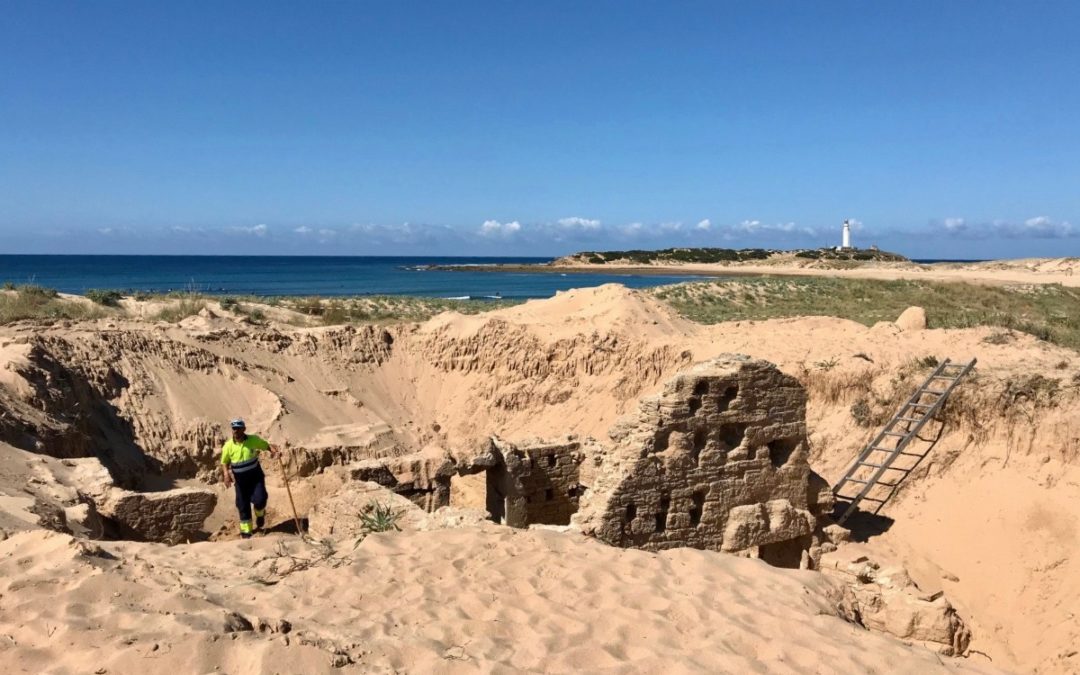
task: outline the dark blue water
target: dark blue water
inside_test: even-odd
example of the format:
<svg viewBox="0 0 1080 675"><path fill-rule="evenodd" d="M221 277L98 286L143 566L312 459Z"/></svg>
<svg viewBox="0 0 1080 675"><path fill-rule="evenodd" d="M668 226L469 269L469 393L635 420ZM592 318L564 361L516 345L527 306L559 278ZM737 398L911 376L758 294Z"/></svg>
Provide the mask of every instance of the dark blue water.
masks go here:
<svg viewBox="0 0 1080 675"><path fill-rule="evenodd" d="M535 273L422 270L418 266L548 262L549 258L378 257L257 257L209 256L82 256L0 255L0 282L31 283L65 292L82 294L91 289L160 292L192 290L205 293L268 296L295 295L344 296L381 294L435 297L475 297L534 298L551 297L556 291L614 282L637 288L675 283L696 277L690 276L657 276L592 273Z"/></svg>

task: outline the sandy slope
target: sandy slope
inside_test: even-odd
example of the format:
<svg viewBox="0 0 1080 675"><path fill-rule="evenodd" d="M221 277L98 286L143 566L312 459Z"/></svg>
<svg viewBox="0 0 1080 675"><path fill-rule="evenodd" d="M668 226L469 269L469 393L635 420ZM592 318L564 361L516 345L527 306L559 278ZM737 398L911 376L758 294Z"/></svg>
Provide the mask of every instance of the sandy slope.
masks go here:
<svg viewBox="0 0 1080 675"><path fill-rule="evenodd" d="M483 532L468 529L369 536L355 551L343 551L334 563L282 576L270 574L268 560L280 543L299 556L311 549L276 535L248 543L208 543L168 549L155 545L124 543L88 545L54 533L25 533L0 543L0 590L3 596L0 649L6 673L187 672L273 673L344 672L682 672L859 673L992 672L970 661L946 659L857 628L833 616L829 585L820 574L774 569L760 562L686 549L659 554L617 549L557 532ZM259 575L274 585L254 583Z"/></svg>
<svg viewBox="0 0 1080 675"><path fill-rule="evenodd" d="M62 397L63 380L109 383L115 370L128 382L106 401L130 426L141 449L187 478L209 475L222 420L240 414L275 441L289 442L306 471L363 457L411 452L434 442L453 449L492 432L511 439L572 433L603 438L614 421L677 370L724 352L741 352L772 361L807 384L814 469L835 481L873 429L856 425L850 407L861 396L910 391L916 382L899 379L914 358L979 359L979 375L957 392L958 413L929 458L884 512L886 529L866 542L871 551L901 558L923 588L943 588L974 631L972 647L1006 668L1051 673L1078 671L1080 586L1080 419L1076 385L1080 355L1019 334L1007 344L988 344L989 329L903 331L890 323L871 328L840 319L811 318L701 326L684 321L644 294L605 285L478 316L444 314L420 326L381 328L260 328L233 321L225 314L192 318L180 326L123 321L0 328L0 403L13 406L32 395L37 405L18 409L44 425L42 402L85 405L86 398ZM199 544L171 549L141 544L109 544L124 566L74 556L63 538L23 535L2 543L5 590L0 605L2 620L19 645L12 658L31 670L59 653L35 634L54 628L72 642L70 672L92 652L113 672L127 672L143 659L120 636L138 627L138 647L171 645L163 666L189 673L221 664L229 672L254 672L276 663L286 673L328 664L328 650L246 632L235 641L211 626L225 605L248 616L285 618L352 654L367 650L373 670L490 669L501 666L648 670L694 669L715 661L734 671L751 651L771 670L782 670L781 656L795 671L894 670L901 659L925 659L893 643L839 653L839 642L885 639L854 632L830 617L811 618L824 597L818 580L712 554L685 551L656 555L612 550L547 534L450 532L379 538L361 546L359 561L317 574L298 574L269 589L235 581L272 542ZM12 515L1 524L10 531L28 527L24 467L0 487ZM15 373L43 353L71 372L35 385ZM1017 392L1014 385L1033 374L1060 383L1053 399ZM108 612L103 601L130 588L135 608ZM319 496L314 479L297 490L302 512ZM229 499L224 492L211 528L230 525ZM565 587L542 580L554 573L582 600L567 611ZM127 464L147 461L132 447L112 445ZM280 490L274 490L273 523L288 520ZM675 576L691 585L696 601L681 600ZM677 560L692 572L688 577L668 574ZM649 629L641 639L628 628L639 621ZM181 584L172 573L202 569ZM43 599L60 591L65 599L53 607ZM346 626L365 626L354 639ZM309 608L299 598L323 598Z"/></svg>

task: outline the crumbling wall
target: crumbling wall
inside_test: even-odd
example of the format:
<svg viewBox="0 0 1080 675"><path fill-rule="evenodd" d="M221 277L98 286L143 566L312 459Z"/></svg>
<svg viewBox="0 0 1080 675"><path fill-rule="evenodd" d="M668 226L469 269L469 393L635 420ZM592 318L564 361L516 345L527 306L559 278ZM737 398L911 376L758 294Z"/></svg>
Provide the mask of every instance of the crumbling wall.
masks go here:
<svg viewBox="0 0 1080 675"><path fill-rule="evenodd" d="M808 466L805 420L806 394L799 382L767 362L736 355L725 355L695 366L668 380L661 394L641 400L638 411L620 420L609 435L616 445L600 457L591 489L584 496L574 522L583 531L613 545L658 550L685 546L765 557L782 566L810 566L809 555L818 515L831 510L831 495L825 483Z"/></svg>
<svg viewBox="0 0 1080 675"><path fill-rule="evenodd" d="M493 438L493 444L501 460L488 474L488 510L494 520L515 527L525 527L532 524L567 525L577 510L582 489L579 468L587 453L580 441L568 438L557 441L534 440L515 444Z"/></svg>

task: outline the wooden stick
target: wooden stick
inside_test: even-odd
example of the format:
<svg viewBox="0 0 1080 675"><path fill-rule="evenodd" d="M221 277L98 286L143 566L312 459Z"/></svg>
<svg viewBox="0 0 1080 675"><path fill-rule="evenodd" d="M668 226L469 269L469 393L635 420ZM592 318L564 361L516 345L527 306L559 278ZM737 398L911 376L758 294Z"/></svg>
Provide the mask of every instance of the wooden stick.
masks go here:
<svg viewBox="0 0 1080 675"><path fill-rule="evenodd" d="M286 469L281 456L278 456L279 465L281 469L284 483L287 492L295 523L298 535L303 536L303 532L300 521L298 517L290 486Z"/></svg>

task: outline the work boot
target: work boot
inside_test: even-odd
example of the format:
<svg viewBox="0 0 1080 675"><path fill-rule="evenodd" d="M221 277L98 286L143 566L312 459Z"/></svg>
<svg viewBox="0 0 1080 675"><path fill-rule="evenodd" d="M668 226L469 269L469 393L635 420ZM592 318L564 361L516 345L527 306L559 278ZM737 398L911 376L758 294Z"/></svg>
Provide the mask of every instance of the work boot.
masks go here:
<svg viewBox="0 0 1080 675"><path fill-rule="evenodd" d="M265 516L258 516L255 520L256 529L262 529L265 525Z"/></svg>
<svg viewBox="0 0 1080 675"><path fill-rule="evenodd" d="M247 539L251 539L253 535L251 534L253 533L241 533L241 538L246 540Z"/></svg>

